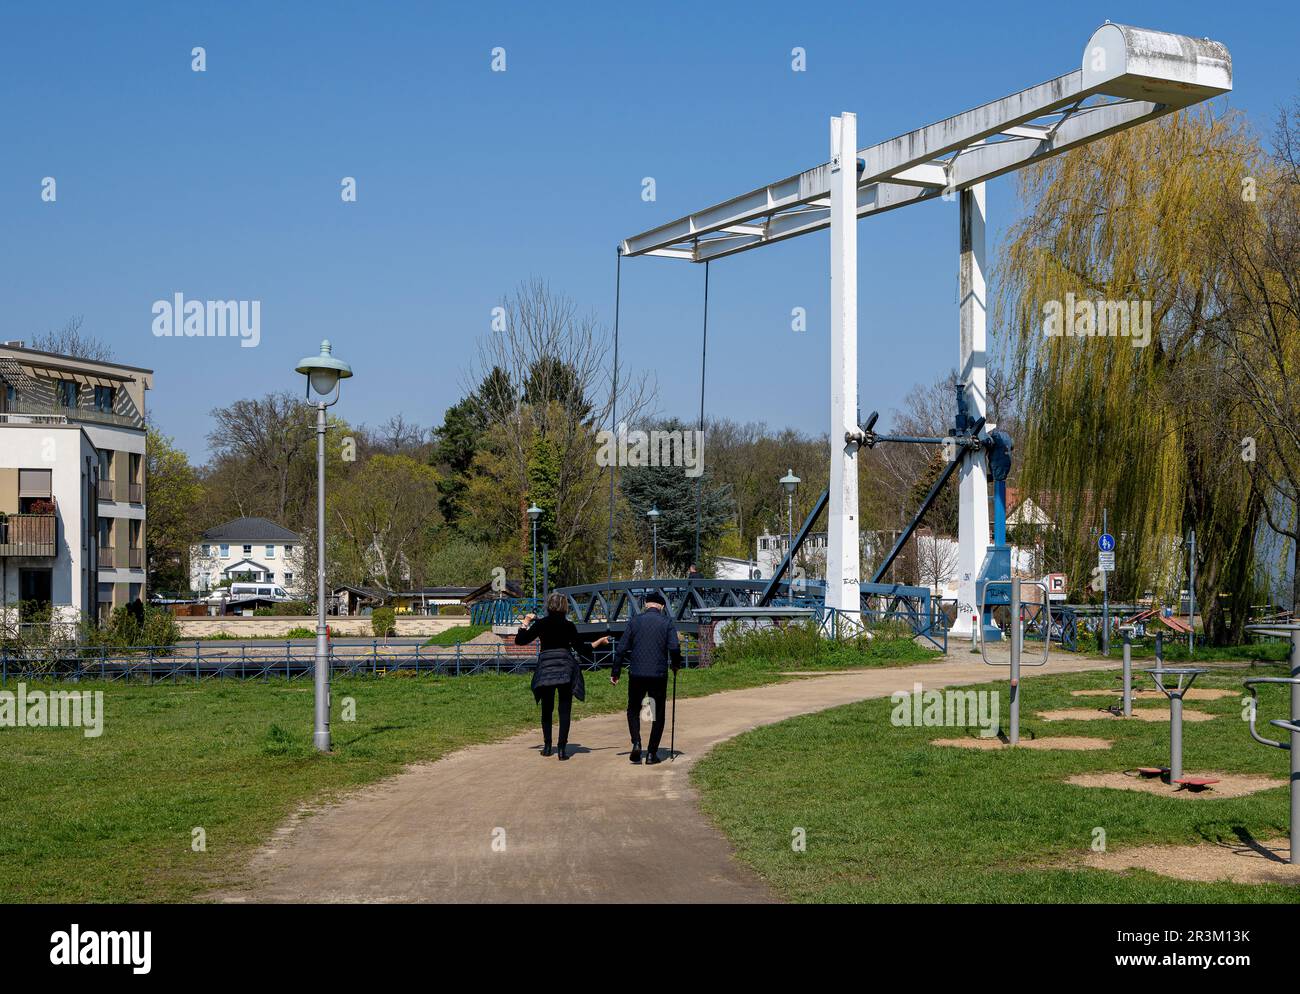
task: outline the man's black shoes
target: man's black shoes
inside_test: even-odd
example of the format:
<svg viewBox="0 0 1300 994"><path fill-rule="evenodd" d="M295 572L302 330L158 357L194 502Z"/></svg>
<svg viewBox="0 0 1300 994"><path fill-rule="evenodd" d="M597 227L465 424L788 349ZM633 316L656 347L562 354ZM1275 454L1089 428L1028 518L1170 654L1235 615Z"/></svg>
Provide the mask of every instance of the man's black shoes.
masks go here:
<svg viewBox="0 0 1300 994"><path fill-rule="evenodd" d="M560 761L566 761L569 757L565 745L558 746L558 757Z"/></svg>
<svg viewBox="0 0 1300 994"><path fill-rule="evenodd" d="M656 751L648 751L646 756L645 765L655 765L661 763L663 760L659 757L657 749Z"/></svg>
<svg viewBox="0 0 1300 994"><path fill-rule="evenodd" d="M545 744L541 754L544 757L549 757L552 753L552 748L549 744Z"/></svg>
<svg viewBox="0 0 1300 994"><path fill-rule="evenodd" d="M629 759L632 764L639 764L641 761L641 748L639 743L634 743L632 747Z"/></svg>

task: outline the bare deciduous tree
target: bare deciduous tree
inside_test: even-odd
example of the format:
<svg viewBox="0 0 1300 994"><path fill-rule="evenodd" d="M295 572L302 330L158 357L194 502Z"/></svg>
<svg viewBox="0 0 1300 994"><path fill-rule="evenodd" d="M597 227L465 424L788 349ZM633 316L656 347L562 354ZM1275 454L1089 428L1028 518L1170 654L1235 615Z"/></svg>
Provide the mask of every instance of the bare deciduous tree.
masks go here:
<svg viewBox="0 0 1300 994"><path fill-rule="evenodd" d="M112 361L114 354L112 348L101 340L87 334L82 334L83 316L77 316L72 318L61 328L34 335L29 344L32 349L94 361Z"/></svg>

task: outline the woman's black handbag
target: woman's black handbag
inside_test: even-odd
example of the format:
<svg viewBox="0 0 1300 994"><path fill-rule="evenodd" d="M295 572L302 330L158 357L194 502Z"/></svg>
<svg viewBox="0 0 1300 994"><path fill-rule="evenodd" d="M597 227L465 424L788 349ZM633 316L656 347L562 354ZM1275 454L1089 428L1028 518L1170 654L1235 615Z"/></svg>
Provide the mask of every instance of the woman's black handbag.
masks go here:
<svg viewBox="0 0 1300 994"><path fill-rule="evenodd" d="M575 658L573 665L574 667L574 674L572 682L572 696L579 701L585 701L585 680L580 662Z"/></svg>

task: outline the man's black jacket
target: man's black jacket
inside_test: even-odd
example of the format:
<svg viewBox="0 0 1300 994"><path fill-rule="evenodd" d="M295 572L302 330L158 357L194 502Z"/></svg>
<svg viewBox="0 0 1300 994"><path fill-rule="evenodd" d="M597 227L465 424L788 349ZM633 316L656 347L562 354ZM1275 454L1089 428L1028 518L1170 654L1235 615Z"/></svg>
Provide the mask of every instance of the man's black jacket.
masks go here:
<svg viewBox="0 0 1300 994"><path fill-rule="evenodd" d="M661 609L648 608L628 621L624 634L618 640L612 675L617 680L625 664L633 677L666 677L670 658L675 669L682 665L682 656L674 623Z"/></svg>

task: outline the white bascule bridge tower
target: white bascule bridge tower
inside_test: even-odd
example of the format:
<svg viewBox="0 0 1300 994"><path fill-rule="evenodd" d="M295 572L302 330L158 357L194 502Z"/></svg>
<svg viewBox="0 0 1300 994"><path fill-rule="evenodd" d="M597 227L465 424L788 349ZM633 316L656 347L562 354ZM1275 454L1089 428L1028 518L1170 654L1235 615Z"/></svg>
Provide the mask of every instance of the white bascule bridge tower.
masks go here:
<svg viewBox="0 0 1300 994"><path fill-rule="evenodd" d="M959 271L958 366L971 416L982 419L986 408L986 246L985 181L1232 90L1231 59L1225 46L1215 41L1108 23L1087 40L1080 69L870 147L858 148L856 115L848 112L831 119L829 161L624 240L619 247L622 256L654 256L703 263L829 227L831 288L830 469L826 604L850 615L860 606L859 522L857 460L863 430L856 424L858 312L857 273L857 219L938 198L959 200ZM989 542L988 475L984 453L978 448L960 448L959 604L954 634L970 636L976 601L975 580Z"/></svg>

